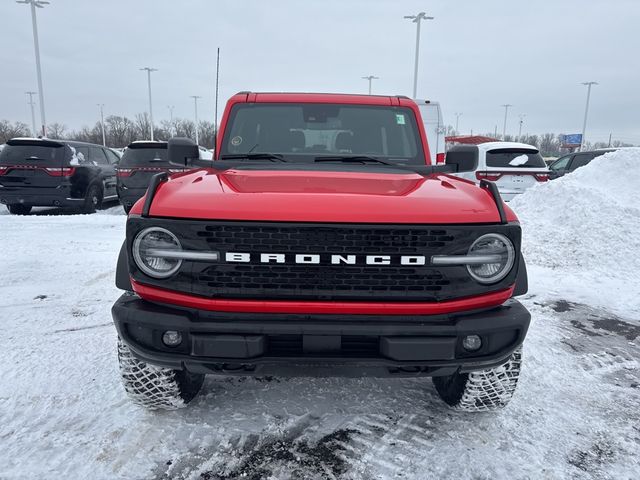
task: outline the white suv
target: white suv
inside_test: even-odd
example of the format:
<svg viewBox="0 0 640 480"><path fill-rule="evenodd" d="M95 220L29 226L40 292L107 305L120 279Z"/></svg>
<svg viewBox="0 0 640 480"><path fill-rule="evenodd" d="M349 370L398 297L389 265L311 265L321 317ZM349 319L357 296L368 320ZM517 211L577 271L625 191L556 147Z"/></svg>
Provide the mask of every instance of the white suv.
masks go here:
<svg viewBox="0 0 640 480"><path fill-rule="evenodd" d="M503 199L509 201L537 183L549 181L549 170L537 148L531 145L514 142L488 142L477 145L479 152L478 169L474 172L455 174L458 176L478 183L483 179L495 182ZM448 150L456 150L456 145Z"/></svg>

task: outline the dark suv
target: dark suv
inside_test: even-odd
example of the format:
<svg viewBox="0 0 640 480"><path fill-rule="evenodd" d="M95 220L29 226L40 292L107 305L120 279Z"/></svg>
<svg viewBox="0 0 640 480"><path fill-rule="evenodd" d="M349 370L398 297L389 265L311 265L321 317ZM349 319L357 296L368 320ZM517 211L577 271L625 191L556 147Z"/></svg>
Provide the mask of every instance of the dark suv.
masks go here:
<svg viewBox="0 0 640 480"><path fill-rule="evenodd" d="M604 149L602 150L598 150L574 153L561 157L552 163L549 167L551 180L558 178L572 172L578 168L586 165L596 158L606 153L615 151L615 149Z"/></svg>
<svg viewBox="0 0 640 480"><path fill-rule="evenodd" d="M160 172L176 173L184 170L170 165L167 156L167 142L159 141L137 141L130 144L125 150L117 170L117 191L118 197L126 213L128 213L137 200L141 198L145 193L152 176Z"/></svg>
<svg viewBox="0 0 640 480"><path fill-rule="evenodd" d="M115 166L120 159L113 151L99 145L72 141L29 138L17 138L9 140L0 154L0 203L4 203L12 214L28 214L34 206L76 207L85 213L92 213L101 206L103 200L116 199L116 175Z"/></svg>
<svg viewBox="0 0 640 480"><path fill-rule="evenodd" d="M165 172L169 174L182 172L188 169L170 163L167 154L167 141L135 141L128 145L124 152L117 169L117 191L118 197L126 213L130 211L136 201L143 197L152 177L160 172ZM199 147L199 166L209 166L213 155L203 147Z"/></svg>

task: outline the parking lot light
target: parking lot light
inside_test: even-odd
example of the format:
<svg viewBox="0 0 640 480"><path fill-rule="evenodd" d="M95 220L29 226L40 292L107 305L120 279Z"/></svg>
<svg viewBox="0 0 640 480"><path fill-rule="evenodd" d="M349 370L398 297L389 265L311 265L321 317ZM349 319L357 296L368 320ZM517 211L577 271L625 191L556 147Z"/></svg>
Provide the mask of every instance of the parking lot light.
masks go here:
<svg viewBox="0 0 640 480"><path fill-rule="evenodd" d="M414 73L413 96L414 100L417 96L417 83L418 73L419 55L420 33L421 20L433 20L435 17L427 16L425 12L421 12L416 15L403 16L406 19L411 19L414 24L415 22L417 26L416 35L416 45L415 54Z"/></svg>
<svg viewBox="0 0 640 480"><path fill-rule="evenodd" d="M152 104L151 81L151 72L157 71L157 69L149 67L144 67L139 69L142 71L146 71L148 79L148 89L149 105L150 127L150 140L154 142L154 126L153 119Z"/></svg>
<svg viewBox="0 0 640 480"><path fill-rule="evenodd" d="M590 81L588 82L583 82L582 85L587 85L587 93L585 109L583 125L581 142L580 146L579 151L583 150L585 143L585 138L587 122L589 106L590 98L590 94L592 85L598 85L598 83L594 81Z"/></svg>
<svg viewBox="0 0 640 480"><path fill-rule="evenodd" d="M41 0L16 0L16 3L30 5L31 9L32 22L32 26L34 41L38 89L40 100L41 128L41 135L46 138L46 125L42 76L40 60L39 43L36 16L36 8L44 8L44 5L49 4L49 1ZM33 136L37 136L34 128Z"/></svg>

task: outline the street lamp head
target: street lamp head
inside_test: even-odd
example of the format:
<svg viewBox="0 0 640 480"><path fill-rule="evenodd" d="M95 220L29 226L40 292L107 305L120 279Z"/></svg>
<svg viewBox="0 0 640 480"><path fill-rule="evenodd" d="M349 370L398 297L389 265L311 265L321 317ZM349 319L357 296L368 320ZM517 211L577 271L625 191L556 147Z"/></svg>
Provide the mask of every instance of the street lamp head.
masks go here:
<svg viewBox="0 0 640 480"><path fill-rule="evenodd" d="M51 2L44 0L16 0L16 3L23 4L33 4L35 7L40 8L44 8L44 4L45 6Z"/></svg>
<svg viewBox="0 0 640 480"><path fill-rule="evenodd" d="M587 85L585 86L594 85L600 85L597 82L593 81L588 81L590 82L582 82L582 85Z"/></svg>

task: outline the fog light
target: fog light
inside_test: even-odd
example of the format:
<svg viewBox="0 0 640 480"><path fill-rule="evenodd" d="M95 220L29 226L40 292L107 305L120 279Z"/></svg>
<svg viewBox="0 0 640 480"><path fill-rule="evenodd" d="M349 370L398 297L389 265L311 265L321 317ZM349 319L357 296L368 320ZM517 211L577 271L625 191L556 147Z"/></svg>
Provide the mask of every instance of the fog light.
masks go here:
<svg viewBox="0 0 640 480"><path fill-rule="evenodd" d="M167 346L172 347L179 346L182 341L182 336L180 332L176 331L169 330L164 332L162 339L163 343Z"/></svg>
<svg viewBox="0 0 640 480"><path fill-rule="evenodd" d="M482 345L482 339L477 335L468 335L463 338L462 344L464 349L468 351L476 351L480 349Z"/></svg>

